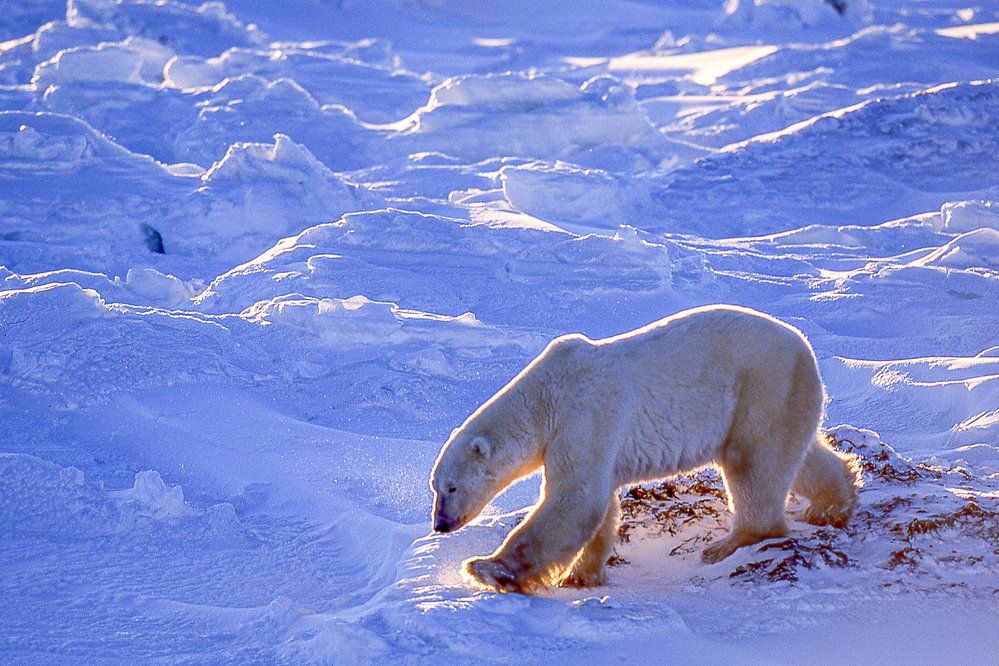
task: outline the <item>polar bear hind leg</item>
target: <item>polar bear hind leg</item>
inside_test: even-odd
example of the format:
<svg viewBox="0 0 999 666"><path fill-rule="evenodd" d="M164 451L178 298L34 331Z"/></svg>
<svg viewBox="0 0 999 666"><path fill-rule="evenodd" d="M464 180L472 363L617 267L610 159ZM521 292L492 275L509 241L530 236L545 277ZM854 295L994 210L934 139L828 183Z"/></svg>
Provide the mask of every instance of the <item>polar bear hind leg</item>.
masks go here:
<svg viewBox="0 0 999 666"><path fill-rule="evenodd" d="M729 497L730 508L734 514L730 534L704 550L701 558L709 564L726 558L739 548L770 538L785 536L788 532L786 513L787 496L807 454L811 452L822 415L824 394L811 353L801 353L787 372L788 380L783 392L773 386L772 377L747 377L742 387L742 394L732 427L719 459Z"/></svg>
<svg viewBox="0 0 999 666"><path fill-rule="evenodd" d="M740 547L754 544L767 539L785 536L788 532L785 509L786 501L799 461L772 461L756 458L738 464L731 460L721 465L733 516L732 527L728 535L705 549L702 555L703 562L712 563L725 559ZM754 446L749 442L744 442L743 446Z"/></svg>
<svg viewBox="0 0 999 666"><path fill-rule="evenodd" d="M835 451L824 441L824 437L819 433L810 449L792 487L793 492L809 499L809 507L805 510L804 517L807 522L814 525L829 525L842 528L846 526L856 507L858 500L858 490L861 484L856 458Z"/></svg>

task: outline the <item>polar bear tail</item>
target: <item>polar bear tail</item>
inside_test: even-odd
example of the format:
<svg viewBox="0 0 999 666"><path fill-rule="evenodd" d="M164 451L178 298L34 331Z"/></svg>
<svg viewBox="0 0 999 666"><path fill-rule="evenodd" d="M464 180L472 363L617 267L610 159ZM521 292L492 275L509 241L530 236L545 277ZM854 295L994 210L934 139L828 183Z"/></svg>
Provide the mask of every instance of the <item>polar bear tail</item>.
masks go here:
<svg viewBox="0 0 999 666"><path fill-rule="evenodd" d="M823 434L818 433L814 442L807 454L792 487L794 492L807 498L810 504L805 513L805 519L808 523L816 525L831 525L837 527L845 527L856 509L859 489L862 484L859 471L859 463L856 457L833 450L826 441Z"/></svg>

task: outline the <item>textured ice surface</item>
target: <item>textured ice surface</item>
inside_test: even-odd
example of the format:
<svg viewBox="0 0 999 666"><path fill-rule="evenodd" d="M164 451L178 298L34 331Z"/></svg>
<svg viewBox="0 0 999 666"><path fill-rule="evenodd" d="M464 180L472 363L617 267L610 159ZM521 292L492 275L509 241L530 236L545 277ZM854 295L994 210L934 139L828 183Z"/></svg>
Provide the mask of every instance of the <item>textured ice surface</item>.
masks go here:
<svg viewBox="0 0 999 666"><path fill-rule="evenodd" d="M994 604L999 582L994 523L999 477L999 114L997 9L990 2L825 0L585 0L569 3L469 0L410 1L9 0L0 4L0 588L0 662L364 662L661 660L698 663L929 661L981 664L997 652ZM461 560L493 550L538 495L538 477L517 484L456 535L429 535L429 469L446 435L559 333L612 336L689 306L728 301L767 310L804 330L815 346L827 386L832 434L865 456L865 487L855 527L829 535L793 520L791 540L773 540L709 568L697 560L702 541L728 526L723 504L669 532L632 531L604 588L527 597L485 594L460 575Z"/></svg>

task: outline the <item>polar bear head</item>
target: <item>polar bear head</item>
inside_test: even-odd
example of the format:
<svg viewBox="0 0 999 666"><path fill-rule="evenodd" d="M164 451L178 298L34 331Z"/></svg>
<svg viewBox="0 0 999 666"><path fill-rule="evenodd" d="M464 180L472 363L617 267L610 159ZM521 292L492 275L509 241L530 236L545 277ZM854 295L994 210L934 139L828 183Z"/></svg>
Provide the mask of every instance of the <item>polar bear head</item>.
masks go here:
<svg viewBox="0 0 999 666"><path fill-rule="evenodd" d="M433 515L433 527L436 532L450 532L461 528L480 513L486 505L507 483L497 472L496 457L500 453L492 439L482 434L469 434L460 428L454 431L442 449L431 474L431 486L435 496Z"/></svg>
<svg viewBox="0 0 999 666"><path fill-rule="evenodd" d="M538 363L537 359L479 408L453 431L440 452L431 475L430 484L435 496L433 526L435 531L448 532L458 530L480 514L489 501L517 480L534 472L543 465L544 449L548 436L542 425L547 403L535 388L536 381L532 377Z"/></svg>

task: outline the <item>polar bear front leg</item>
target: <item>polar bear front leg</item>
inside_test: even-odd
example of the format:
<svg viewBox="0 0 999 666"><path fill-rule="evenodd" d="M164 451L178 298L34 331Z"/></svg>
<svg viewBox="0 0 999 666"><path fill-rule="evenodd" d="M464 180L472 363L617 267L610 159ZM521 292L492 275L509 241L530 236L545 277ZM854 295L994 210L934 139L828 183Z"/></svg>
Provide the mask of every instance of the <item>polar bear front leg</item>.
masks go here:
<svg viewBox="0 0 999 666"><path fill-rule="evenodd" d="M604 585L606 581L606 564L616 542L621 514L620 509L620 498L616 490L612 495L610 505L601 524L596 533L583 549L572 564L568 572L558 584L563 587L595 587Z"/></svg>
<svg viewBox="0 0 999 666"><path fill-rule="evenodd" d="M576 418L562 424L544 452L544 477L541 500L527 518L510 533L502 545L489 557L466 561L466 571L479 582L498 591L529 593L538 589L556 585L583 549L594 538L609 512L612 494L618 484L612 480L620 413L612 411L585 415L576 413Z"/></svg>
<svg viewBox="0 0 999 666"><path fill-rule="evenodd" d="M527 593L556 584L563 574L579 553L593 538L609 510L610 489L602 488L595 492L589 486L566 487L560 484L547 488L543 501L507 538L503 545L490 557L469 559L465 564L466 572L480 583L497 591Z"/></svg>

